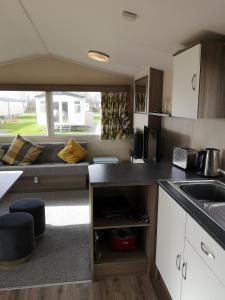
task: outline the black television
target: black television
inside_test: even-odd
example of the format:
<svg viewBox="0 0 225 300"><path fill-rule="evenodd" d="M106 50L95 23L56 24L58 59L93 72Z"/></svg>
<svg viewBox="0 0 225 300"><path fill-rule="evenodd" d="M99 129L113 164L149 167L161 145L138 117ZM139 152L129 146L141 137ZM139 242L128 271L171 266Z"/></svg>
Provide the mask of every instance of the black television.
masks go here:
<svg viewBox="0 0 225 300"><path fill-rule="evenodd" d="M150 126L144 126L144 131L143 150L143 158L145 162L157 162L160 160L159 141L159 134L160 134L159 130L156 129Z"/></svg>
<svg viewBox="0 0 225 300"><path fill-rule="evenodd" d="M133 138L131 139L130 150L130 155L135 159L142 159L143 157L143 144L144 136L143 131L137 130L133 133Z"/></svg>

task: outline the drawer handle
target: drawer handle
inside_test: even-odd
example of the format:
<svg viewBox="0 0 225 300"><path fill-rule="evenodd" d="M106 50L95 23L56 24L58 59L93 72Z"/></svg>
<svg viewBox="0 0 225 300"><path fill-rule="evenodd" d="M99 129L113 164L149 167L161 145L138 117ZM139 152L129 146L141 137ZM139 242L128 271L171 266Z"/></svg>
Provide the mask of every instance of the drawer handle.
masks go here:
<svg viewBox="0 0 225 300"><path fill-rule="evenodd" d="M179 271L180 271L181 265L181 254L178 254L176 258L176 266Z"/></svg>
<svg viewBox="0 0 225 300"><path fill-rule="evenodd" d="M186 278L187 272L187 262L183 262L182 269L182 276L185 281L187 277Z"/></svg>
<svg viewBox="0 0 225 300"><path fill-rule="evenodd" d="M195 74L194 74L191 81L192 89L194 92L196 89L196 79L197 75Z"/></svg>
<svg viewBox="0 0 225 300"><path fill-rule="evenodd" d="M210 251L209 251L203 242L201 242L201 248L204 253L205 254L210 258L211 258L215 259L215 255Z"/></svg>

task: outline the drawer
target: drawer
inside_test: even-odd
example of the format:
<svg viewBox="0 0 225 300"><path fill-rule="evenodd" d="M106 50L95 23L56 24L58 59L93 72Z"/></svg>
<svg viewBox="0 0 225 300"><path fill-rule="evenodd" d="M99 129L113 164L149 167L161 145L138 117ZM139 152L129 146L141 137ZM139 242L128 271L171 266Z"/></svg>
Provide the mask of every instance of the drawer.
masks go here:
<svg viewBox="0 0 225 300"><path fill-rule="evenodd" d="M225 287L225 251L207 232L195 221L188 214L187 218L186 229L186 238L191 244L206 263L220 280Z"/></svg>

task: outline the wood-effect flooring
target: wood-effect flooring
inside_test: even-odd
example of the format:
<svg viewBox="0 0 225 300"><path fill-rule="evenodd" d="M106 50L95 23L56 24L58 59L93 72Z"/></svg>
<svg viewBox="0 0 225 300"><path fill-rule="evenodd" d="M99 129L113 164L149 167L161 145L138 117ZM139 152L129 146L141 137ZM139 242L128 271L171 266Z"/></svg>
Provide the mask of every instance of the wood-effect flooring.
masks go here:
<svg viewBox="0 0 225 300"><path fill-rule="evenodd" d="M125 275L123 276L105 278L94 282L86 283L78 283L43 287L39 287L4 291L0 291L0 300L158 300L151 282L146 275Z"/></svg>

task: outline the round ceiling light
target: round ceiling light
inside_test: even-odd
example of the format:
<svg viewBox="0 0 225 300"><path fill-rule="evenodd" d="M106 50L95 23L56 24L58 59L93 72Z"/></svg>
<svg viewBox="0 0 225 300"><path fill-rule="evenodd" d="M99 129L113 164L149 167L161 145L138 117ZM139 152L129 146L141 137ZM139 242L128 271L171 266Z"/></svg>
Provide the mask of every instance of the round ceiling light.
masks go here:
<svg viewBox="0 0 225 300"><path fill-rule="evenodd" d="M88 57L94 60L102 62L108 62L110 57L110 56L102 52L96 51L94 50L90 50L88 53Z"/></svg>

